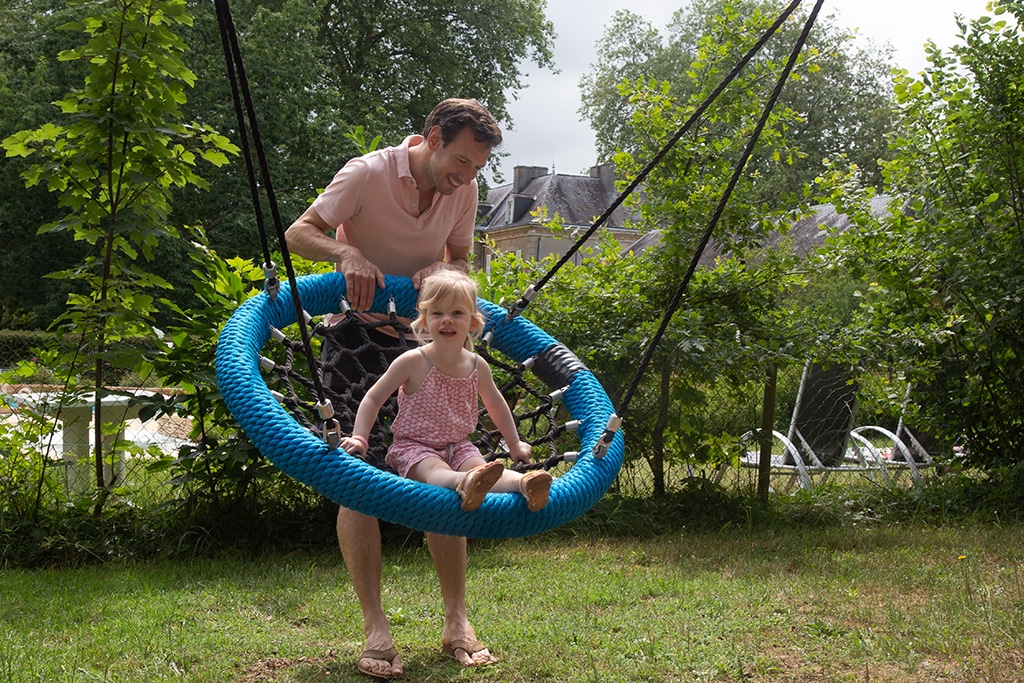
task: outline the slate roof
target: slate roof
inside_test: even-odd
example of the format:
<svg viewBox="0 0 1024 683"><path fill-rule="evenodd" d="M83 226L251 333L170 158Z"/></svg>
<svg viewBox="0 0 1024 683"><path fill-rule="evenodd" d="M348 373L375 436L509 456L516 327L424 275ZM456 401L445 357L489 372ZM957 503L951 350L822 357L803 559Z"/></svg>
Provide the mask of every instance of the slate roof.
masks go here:
<svg viewBox="0 0 1024 683"><path fill-rule="evenodd" d="M548 218L553 218L556 213L564 220L566 227L590 226L617 197L618 193L599 177L545 173L532 178L515 192L514 182L490 189L478 215L477 228L485 232L490 230L537 222L530 214L542 207L547 207ZM609 228L621 228L633 214L620 205L602 227ZM514 206L510 217L508 209L510 201Z"/></svg>
<svg viewBox="0 0 1024 683"><path fill-rule="evenodd" d="M808 255L823 244L828 235L844 231L851 225L848 215L838 213L834 205L823 204L811 207L814 212L793 224L789 231L784 235L777 232L771 234L766 242L765 247L775 246L783 239L792 241L794 253L802 257ZM629 252L639 253L660 243L661 231L655 230L645 234L622 251L623 256ZM892 197L885 195L872 197L870 207L872 216L876 219L880 219L886 215ZM712 239L701 258L700 264L704 266L713 265L715 259L722 252Z"/></svg>
<svg viewBox="0 0 1024 683"><path fill-rule="evenodd" d="M815 213L807 216L796 222L784 236L793 243L794 253L802 257L808 255L823 244L828 235L844 232L850 225L850 218L845 214L839 214L833 204L825 204L812 207ZM876 219L880 219L886 215L891 198L885 194L871 198L871 214ZM784 237L778 233L773 233L769 238L766 246L774 246Z"/></svg>

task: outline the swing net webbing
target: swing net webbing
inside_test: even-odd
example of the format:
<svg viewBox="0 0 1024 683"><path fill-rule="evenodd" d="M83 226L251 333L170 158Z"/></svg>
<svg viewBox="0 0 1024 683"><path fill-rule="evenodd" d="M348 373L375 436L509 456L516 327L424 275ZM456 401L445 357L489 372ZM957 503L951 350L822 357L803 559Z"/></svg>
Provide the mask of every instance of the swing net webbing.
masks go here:
<svg viewBox="0 0 1024 683"><path fill-rule="evenodd" d="M349 434L360 399L394 359L410 346L411 329L398 318L369 323L349 312L339 321L315 323L310 332L314 339L334 338L331 357L311 369L304 366L303 343L280 334L274 337L278 344L277 351L262 364L268 371L268 385L277 392L283 404L300 424L318 437L326 438L314 396L315 388L310 376L323 372L322 366L349 367L352 372L335 374L336 381L324 384L324 392L332 405L342 433ZM577 453L567 447L573 441L563 437L576 431L580 421L567 417L558 400L558 387L539 388L524 365L510 360L484 343L477 343L475 350L491 367L497 386L510 407L519 432L534 449L534 463L511 465L516 471L551 469L563 462L574 462ZM397 413L397 398L393 395L383 406L374 425L366 460L377 468L386 469L384 462L390 436L387 428ZM479 409L477 428L471 439L488 461L507 457L500 433L488 419L485 410ZM398 334L398 344L380 344L370 332L387 326ZM563 348L556 347L547 354L561 353L561 366L583 365ZM544 373L542 360L540 368L533 364L534 373ZM557 383L563 379L559 373L548 380Z"/></svg>

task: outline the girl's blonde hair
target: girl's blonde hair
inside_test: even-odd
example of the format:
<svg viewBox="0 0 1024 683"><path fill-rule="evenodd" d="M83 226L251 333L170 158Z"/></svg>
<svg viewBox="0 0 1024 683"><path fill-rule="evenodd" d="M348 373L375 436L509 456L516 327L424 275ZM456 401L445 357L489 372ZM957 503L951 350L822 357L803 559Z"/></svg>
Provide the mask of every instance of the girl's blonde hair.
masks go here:
<svg viewBox="0 0 1024 683"><path fill-rule="evenodd" d="M465 343L467 350L473 351L473 341L479 337L484 327L484 318L477 308L477 287L475 281L462 271L447 269L433 273L421 283L417 308L419 315L411 324L414 335L420 343L426 342L426 314L429 308L451 298L463 302L466 308L471 314L471 318L477 322L475 329L472 325Z"/></svg>

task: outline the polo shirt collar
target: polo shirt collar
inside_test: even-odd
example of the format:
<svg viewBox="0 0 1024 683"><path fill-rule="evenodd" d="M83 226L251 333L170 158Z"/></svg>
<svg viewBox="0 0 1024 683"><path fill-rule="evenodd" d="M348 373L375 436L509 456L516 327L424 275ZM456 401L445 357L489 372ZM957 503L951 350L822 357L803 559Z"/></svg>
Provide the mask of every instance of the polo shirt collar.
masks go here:
<svg viewBox="0 0 1024 683"><path fill-rule="evenodd" d="M413 178L410 165L409 156L409 151L410 147L425 143L425 138L421 135L411 135L406 137L398 148L398 154L396 155L397 169L399 177L404 177Z"/></svg>

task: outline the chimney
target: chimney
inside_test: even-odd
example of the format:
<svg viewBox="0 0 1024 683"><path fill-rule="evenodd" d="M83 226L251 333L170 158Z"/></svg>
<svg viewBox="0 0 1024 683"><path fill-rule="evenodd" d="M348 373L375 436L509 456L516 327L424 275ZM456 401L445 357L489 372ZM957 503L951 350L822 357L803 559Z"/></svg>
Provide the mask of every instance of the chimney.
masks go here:
<svg viewBox="0 0 1024 683"><path fill-rule="evenodd" d="M590 168L590 177L600 179L601 184L604 191L610 194L616 194L615 179L615 168L613 163L607 163L595 166Z"/></svg>
<svg viewBox="0 0 1024 683"><path fill-rule="evenodd" d="M533 179L547 175L548 171L546 167L526 166L515 166L513 182L512 193L517 194L522 193L526 187Z"/></svg>

